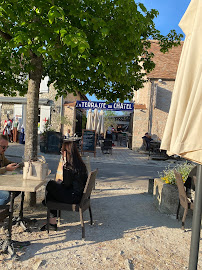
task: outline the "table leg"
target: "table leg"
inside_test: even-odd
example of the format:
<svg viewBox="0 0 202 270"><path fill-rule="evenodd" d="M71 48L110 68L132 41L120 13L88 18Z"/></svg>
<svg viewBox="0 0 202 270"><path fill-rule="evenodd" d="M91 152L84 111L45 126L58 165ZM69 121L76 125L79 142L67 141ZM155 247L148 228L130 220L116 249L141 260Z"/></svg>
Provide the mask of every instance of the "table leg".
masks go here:
<svg viewBox="0 0 202 270"><path fill-rule="evenodd" d="M15 248L17 247L21 247L30 245L30 242L28 241L23 242L15 241L12 240L12 233L13 215L13 208L14 204L15 192L11 192L10 199L9 216L8 233L6 239L1 241L0 243L0 247L3 253L7 253L11 255L12 258L17 258L17 256L15 253Z"/></svg>
<svg viewBox="0 0 202 270"><path fill-rule="evenodd" d="M12 237L12 223L13 213L14 197L14 192L11 192L10 199L9 216L8 233L6 239L1 241L0 246L1 244L1 250L5 253L9 253L11 256L12 258L15 254L14 247L11 239Z"/></svg>
<svg viewBox="0 0 202 270"><path fill-rule="evenodd" d="M21 200L20 209L19 216L16 218L15 218L13 223L16 224L17 224L17 225L22 227L24 231L30 231L27 224L32 222L36 222L38 220L34 219L32 220L28 218L24 218L23 215L24 198L24 192L21 192Z"/></svg>
<svg viewBox="0 0 202 270"><path fill-rule="evenodd" d="M23 213L24 199L24 192L21 192L21 203L19 215L20 218L23 219Z"/></svg>

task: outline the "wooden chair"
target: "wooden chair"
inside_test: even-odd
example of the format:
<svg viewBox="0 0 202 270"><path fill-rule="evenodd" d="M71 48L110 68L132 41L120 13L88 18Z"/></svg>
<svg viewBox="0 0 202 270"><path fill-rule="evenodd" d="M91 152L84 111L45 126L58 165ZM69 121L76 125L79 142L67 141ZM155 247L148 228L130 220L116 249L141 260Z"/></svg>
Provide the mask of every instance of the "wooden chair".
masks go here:
<svg viewBox="0 0 202 270"><path fill-rule="evenodd" d="M188 209L194 209L194 203L189 200L186 193L183 180L182 177L182 175L176 171L175 170L176 183L178 188L179 196L179 202L177 210L176 218L179 219L179 213L180 207L181 205L184 209L184 211L182 219L182 228L184 231L185 220L187 215Z"/></svg>
<svg viewBox="0 0 202 270"><path fill-rule="evenodd" d="M69 204L63 203L56 201L47 201L46 205L47 207L47 229L49 234L49 226L50 210L59 210L59 211L63 210L68 211L72 211L79 212L80 216L80 220L82 229L82 238L85 238L85 230L83 216L83 212L89 209L90 219L90 223L92 226L93 222L92 213L90 203L90 196L94 186L95 186L95 181L97 173L98 170L96 169L97 170L91 172L88 177L80 203L78 204Z"/></svg>

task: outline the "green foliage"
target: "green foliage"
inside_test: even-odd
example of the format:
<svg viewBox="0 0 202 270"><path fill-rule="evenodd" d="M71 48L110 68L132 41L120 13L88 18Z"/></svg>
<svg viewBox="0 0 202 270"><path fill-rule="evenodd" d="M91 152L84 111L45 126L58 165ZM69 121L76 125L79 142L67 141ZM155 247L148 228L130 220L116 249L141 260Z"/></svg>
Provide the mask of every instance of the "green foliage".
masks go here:
<svg viewBox="0 0 202 270"><path fill-rule="evenodd" d="M131 99L133 94L132 87L137 90L143 86L145 73L154 69L153 54L149 52L150 44L149 39L158 39L164 52L172 46L178 45L181 36L172 31L164 38L156 28L153 19L158 16L158 11L153 9L148 11L142 3L137 3L133 0L86 0L82 1L62 0L58 1L46 0L3 0L0 4L0 93L7 95L15 95L17 90L23 96L27 91L27 75L38 67L32 64L31 59L39 57L43 57L43 74L38 75L44 77L48 75L50 79L49 84L53 82L59 96L78 90L84 94L94 94L100 99L106 99L114 102L118 97L120 101ZM141 71L143 65L145 72Z"/></svg>
<svg viewBox="0 0 202 270"><path fill-rule="evenodd" d="M112 125L115 129L116 127L116 122L114 116L118 115L115 113L117 112L111 111L105 111L104 114L104 127L105 131Z"/></svg>
<svg viewBox="0 0 202 270"><path fill-rule="evenodd" d="M47 138L47 132L51 131L55 131L56 130L52 129L52 126L49 119L45 122L43 133L40 134L40 142L45 142Z"/></svg>
<svg viewBox="0 0 202 270"><path fill-rule="evenodd" d="M44 127L44 132L42 133L47 133L49 131L54 131L56 130L52 129L52 126L49 119L48 119L45 124Z"/></svg>
<svg viewBox="0 0 202 270"><path fill-rule="evenodd" d="M187 162L186 162L182 164L179 164L173 168L169 168L171 167L169 165L163 172L159 172L159 177L168 184L172 184L172 185L176 184L176 181L174 171L175 170L180 173L181 173L183 181L185 182L191 170L194 166L194 165Z"/></svg>
<svg viewBox="0 0 202 270"><path fill-rule="evenodd" d="M57 115L59 116L56 118L58 123L62 124L63 125L71 125L71 122L68 117L64 116Z"/></svg>

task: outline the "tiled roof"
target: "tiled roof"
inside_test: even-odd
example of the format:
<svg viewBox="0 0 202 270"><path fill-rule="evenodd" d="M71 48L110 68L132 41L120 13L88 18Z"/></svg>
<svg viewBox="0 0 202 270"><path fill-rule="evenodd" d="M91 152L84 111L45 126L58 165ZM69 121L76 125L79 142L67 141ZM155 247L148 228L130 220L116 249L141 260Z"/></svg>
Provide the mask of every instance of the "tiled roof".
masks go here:
<svg viewBox="0 0 202 270"><path fill-rule="evenodd" d="M151 41L151 49L150 49L154 54L155 55L153 59L153 60L156 65L154 69L147 76L148 78L155 79L162 79L175 80L178 66L183 45L183 42L181 42L182 45L175 47L174 47L164 54L165 53L160 52L160 47L158 43L158 41Z"/></svg>

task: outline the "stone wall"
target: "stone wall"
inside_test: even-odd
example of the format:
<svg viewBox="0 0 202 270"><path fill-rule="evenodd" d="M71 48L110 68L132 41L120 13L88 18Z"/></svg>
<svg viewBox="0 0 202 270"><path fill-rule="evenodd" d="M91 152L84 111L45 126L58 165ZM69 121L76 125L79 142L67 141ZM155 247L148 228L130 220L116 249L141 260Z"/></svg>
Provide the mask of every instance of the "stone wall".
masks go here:
<svg viewBox="0 0 202 270"><path fill-rule="evenodd" d="M65 104L64 107L64 115L68 121L67 122L69 123L65 123L63 127L63 134L65 135L67 134L67 130L70 129L70 134L71 136L74 135L75 131L76 123L76 108L73 106L71 106L67 104Z"/></svg>
<svg viewBox="0 0 202 270"><path fill-rule="evenodd" d="M66 102L71 103L75 102L77 100L81 100L81 96L77 93L75 96L73 93L68 93L66 97L64 99L60 96L56 101L55 97L57 92L53 86L53 84L52 83L49 87L49 93L40 93L40 98L46 98L51 100L51 124L53 129L57 131L62 131L62 132L64 136L67 132L67 128L71 130L71 134L72 136L75 132L76 122L76 109L73 105L69 106L68 104L65 104ZM61 109L63 105L63 115L61 118ZM62 128L61 126L62 123Z"/></svg>
<svg viewBox="0 0 202 270"><path fill-rule="evenodd" d="M154 94L154 96L150 104L150 110L149 129L148 131L152 134L157 135L161 140L163 135L168 115L171 102L172 93L174 86L174 81L166 81L166 80L161 82L155 81L152 82L154 90L153 96Z"/></svg>
<svg viewBox="0 0 202 270"><path fill-rule="evenodd" d="M135 150L139 149L142 145L142 137L148 130L148 109L134 109L133 124L133 132L132 145L132 149Z"/></svg>
<svg viewBox="0 0 202 270"><path fill-rule="evenodd" d="M153 135L155 135L161 139L162 138L166 123L170 106L173 88L174 88L174 80L152 80L147 82L143 88L137 91L135 91L134 96L135 104L144 104L146 109L137 109L134 105L133 132L133 140L132 149L137 150L141 148L142 144L142 138L146 132L148 132Z"/></svg>
<svg viewBox="0 0 202 270"><path fill-rule="evenodd" d="M154 178L153 196L154 200L154 204L161 213L172 214L176 214L179 201L179 198L177 186L175 185L166 184L165 182L158 178L156 178L155 180Z"/></svg>
<svg viewBox="0 0 202 270"><path fill-rule="evenodd" d="M145 83L144 88L137 90L139 91L134 91L134 96L135 104L141 104L145 106L145 108L144 109L134 106L133 126L133 128L132 149L135 150L139 149L142 145L142 138L147 131L148 133L148 128L149 110L150 92L151 84L152 83L149 82Z"/></svg>

